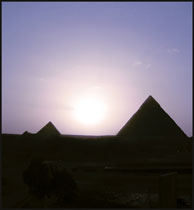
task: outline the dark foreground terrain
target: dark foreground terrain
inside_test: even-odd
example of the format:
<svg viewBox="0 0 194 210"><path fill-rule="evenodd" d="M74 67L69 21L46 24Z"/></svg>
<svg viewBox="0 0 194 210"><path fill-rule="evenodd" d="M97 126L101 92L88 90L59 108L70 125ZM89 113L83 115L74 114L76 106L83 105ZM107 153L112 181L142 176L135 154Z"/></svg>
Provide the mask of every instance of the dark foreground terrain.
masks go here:
<svg viewBox="0 0 194 210"><path fill-rule="evenodd" d="M70 136L46 137L33 134L17 135L2 134L2 158L3 162L2 169L2 207L6 207L13 208L18 207L23 208L27 207L38 208L48 207L71 208L77 208L81 207L86 208L99 207L97 208L136 207L153 208L162 207L192 208L192 138L187 138L147 137L129 138L112 136L96 137ZM36 197L36 193L30 193L30 185L26 184L24 180L24 171L26 171L35 159L47 166L47 172L43 171L36 179L32 172L27 177L31 176L30 179L32 183L37 183L40 176L43 181L40 181L40 190L46 190L45 186L50 186L48 171L50 170L49 174L53 175L57 168L64 168L71 177L76 187L74 191L67 200L69 190L72 187L63 187L64 182L66 185L66 178L60 177L62 185L56 190L50 190L51 196ZM47 184L45 184L43 189L41 184L47 180ZM34 170L41 170L42 166L37 169L36 166ZM64 195L62 198L59 196Z"/></svg>

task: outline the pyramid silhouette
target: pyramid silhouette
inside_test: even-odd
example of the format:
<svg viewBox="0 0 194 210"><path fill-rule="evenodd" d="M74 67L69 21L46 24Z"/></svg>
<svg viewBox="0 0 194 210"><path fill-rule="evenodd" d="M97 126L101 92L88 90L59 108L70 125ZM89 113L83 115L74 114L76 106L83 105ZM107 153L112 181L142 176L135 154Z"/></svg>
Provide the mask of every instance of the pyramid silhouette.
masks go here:
<svg viewBox="0 0 194 210"><path fill-rule="evenodd" d="M52 135L53 137L53 135L57 136L61 134L60 133L52 123L53 122L48 122L48 123L36 133L39 135L48 136Z"/></svg>
<svg viewBox="0 0 194 210"><path fill-rule="evenodd" d="M27 135L32 134L30 133L27 131L26 131L21 135Z"/></svg>
<svg viewBox="0 0 194 210"><path fill-rule="evenodd" d="M118 133L117 136L134 136L132 137L139 136L168 136L168 137L172 136L187 137L186 135L179 127L174 121L162 108L155 99L151 96L150 95L140 107L138 110L124 126Z"/></svg>

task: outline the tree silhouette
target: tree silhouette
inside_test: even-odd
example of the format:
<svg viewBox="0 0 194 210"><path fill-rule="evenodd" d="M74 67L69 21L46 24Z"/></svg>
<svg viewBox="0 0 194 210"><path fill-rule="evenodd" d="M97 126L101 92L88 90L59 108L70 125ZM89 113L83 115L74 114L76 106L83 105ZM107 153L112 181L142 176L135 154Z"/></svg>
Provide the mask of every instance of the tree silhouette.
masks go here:
<svg viewBox="0 0 194 210"><path fill-rule="evenodd" d="M77 186L73 178L70 173L68 173L64 166L60 165L60 166L56 163L48 162L44 162L39 159L36 159L32 160L29 166L23 173L23 177L24 183L28 185L30 194L35 196L40 199L44 199L46 195L49 199L51 196L55 196L57 199L57 201L69 201L74 198L75 194L76 194Z"/></svg>

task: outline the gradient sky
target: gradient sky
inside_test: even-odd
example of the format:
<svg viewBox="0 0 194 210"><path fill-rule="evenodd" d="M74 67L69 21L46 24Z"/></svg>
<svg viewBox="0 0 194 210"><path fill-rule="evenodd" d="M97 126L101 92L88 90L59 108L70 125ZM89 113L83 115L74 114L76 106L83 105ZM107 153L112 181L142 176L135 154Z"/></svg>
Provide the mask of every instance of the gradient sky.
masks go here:
<svg viewBox="0 0 194 210"><path fill-rule="evenodd" d="M188 136L192 136L192 3L186 2L136 2L70 2L2 2L2 122L2 133L22 133L26 130L34 134L50 120L62 134L111 135L115 135L135 112L148 96L152 95L183 130ZM94 125L85 125L77 121L74 114L76 102L85 97L92 97L102 101L106 108L106 112L101 123Z"/></svg>

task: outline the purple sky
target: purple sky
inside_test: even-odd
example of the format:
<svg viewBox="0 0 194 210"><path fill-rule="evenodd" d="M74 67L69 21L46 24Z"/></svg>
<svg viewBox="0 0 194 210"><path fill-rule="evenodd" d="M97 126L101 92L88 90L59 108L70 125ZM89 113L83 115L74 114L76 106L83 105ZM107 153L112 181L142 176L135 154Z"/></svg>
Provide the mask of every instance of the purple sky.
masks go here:
<svg viewBox="0 0 194 210"><path fill-rule="evenodd" d="M114 2L71 2L24 2L2 2L2 9L2 114L2 133L22 133L26 130L30 132L36 132L50 120L62 134L115 135L120 129L136 111L148 96L152 95L183 130L188 136L192 136L192 3L186 2L157 2L153 3L147 2ZM100 102L105 106L103 117L100 123L93 125L85 125L76 119L75 110L79 100L90 99L91 97Z"/></svg>

